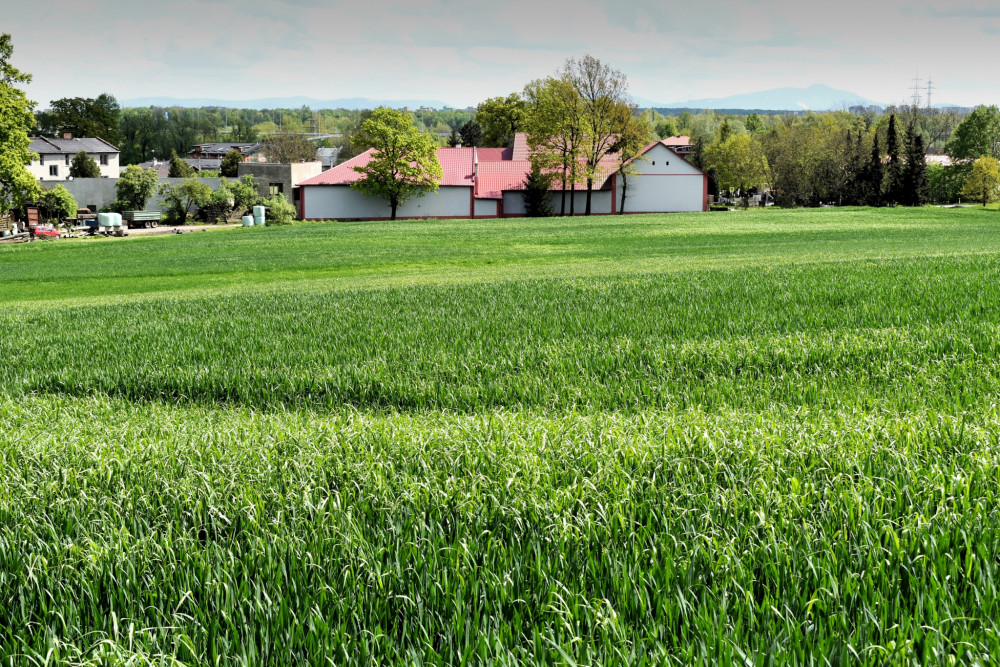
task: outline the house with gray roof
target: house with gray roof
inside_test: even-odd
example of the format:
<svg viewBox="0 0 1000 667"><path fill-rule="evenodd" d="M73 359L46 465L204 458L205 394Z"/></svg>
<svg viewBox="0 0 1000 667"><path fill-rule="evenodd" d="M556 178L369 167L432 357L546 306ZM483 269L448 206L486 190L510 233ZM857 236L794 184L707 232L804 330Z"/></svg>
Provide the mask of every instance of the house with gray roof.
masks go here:
<svg viewBox="0 0 1000 667"><path fill-rule="evenodd" d="M261 161L262 144L258 142L207 142L195 145L187 154L193 159L210 159L221 160L231 151L235 150L241 153L245 161Z"/></svg>
<svg viewBox="0 0 1000 667"><path fill-rule="evenodd" d="M97 138L73 138L67 135L63 138L52 138L32 137L29 151L37 156L28 167L36 179L43 181L65 181L69 176L70 166L75 155L81 151L85 152L98 164L102 178L119 178L119 149L103 139Z"/></svg>

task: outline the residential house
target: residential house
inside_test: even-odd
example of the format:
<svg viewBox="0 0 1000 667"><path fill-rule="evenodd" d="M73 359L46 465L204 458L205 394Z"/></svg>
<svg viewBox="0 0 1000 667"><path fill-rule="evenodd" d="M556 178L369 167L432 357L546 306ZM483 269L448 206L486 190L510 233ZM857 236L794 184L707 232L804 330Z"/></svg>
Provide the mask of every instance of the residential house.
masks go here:
<svg viewBox="0 0 1000 667"><path fill-rule="evenodd" d="M531 168L530 151L524 134L517 134L512 149L484 148L439 148L436 154L444 172L437 192L407 201L396 210L398 218L486 218L520 216L525 214L523 191L524 183ZM591 211L596 214L659 212L690 212L706 210L708 177L663 140L649 144L633 162L627 180L619 173L617 156L610 156L600 165L591 194ZM380 219L390 217L389 205L383 200L366 197L349 186L364 177L353 168L366 165L372 158L374 151L370 150L299 184L299 208L302 219ZM570 210L568 198L572 198L574 213L583 215L586 204L586 184L581 182L568 187L566 211ZM548 196L556 212L561 209L563 198L561 183L557 177Z"/></svg>
<svg viewBox="0 0 1000 667"><path fill-rule="evenodd" d="M37 156L28 167L35 178L42 181L64 181L68 179L72 160L81 151L85 152L98 164L102 178L119 178L119 149L101 138L73 138L68 134L61 138L48 138L32 137L29 151Z"/></svg>

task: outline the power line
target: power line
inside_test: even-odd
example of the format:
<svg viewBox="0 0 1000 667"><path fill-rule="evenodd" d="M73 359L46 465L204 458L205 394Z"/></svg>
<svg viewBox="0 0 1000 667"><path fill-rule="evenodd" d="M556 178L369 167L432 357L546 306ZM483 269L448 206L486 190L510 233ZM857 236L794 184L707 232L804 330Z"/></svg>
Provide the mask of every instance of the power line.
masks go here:
<svg viewBox="0 0 1000 667"><path fill-rule="evenodd" d="M921 102L920 88L921 80L917 74L914 78L913 95L912 101L915 109L920 108Z"/></svg>
<svg viewBox="0 0 1000 667"><path fill-rule="evenodd" d="M932 91L935 89L932 80L929 76L927 84L927 108L930 109L932 108L931 99L932 101Z"/></svg>

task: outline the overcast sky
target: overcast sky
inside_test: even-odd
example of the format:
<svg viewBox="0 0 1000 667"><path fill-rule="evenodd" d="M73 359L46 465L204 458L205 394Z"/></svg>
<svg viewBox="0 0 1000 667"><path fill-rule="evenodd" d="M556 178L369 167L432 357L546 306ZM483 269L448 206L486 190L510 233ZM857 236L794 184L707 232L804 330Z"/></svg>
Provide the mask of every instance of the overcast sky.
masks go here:
<svg viewBox="0 0 1000 667"><path fill-rule="evenodd" d="M28 92L44 109L52 99L110 93L121 99L155 96L237 99L299 95L323 99L349 97L434 99L460 107L521 89L528 80L553 73L567 57L590 53L625 72L635 96L663 103L821 83L884 103L900 103L911 97L914 76L935 81L934 101L965 105L1000 103L1000 2L949 2L766 0L634 0L626 4L580 0L356 0L348 3L331 0L168 0L4 0L0 29L14 36L14 65L35 75Z"/></svg>

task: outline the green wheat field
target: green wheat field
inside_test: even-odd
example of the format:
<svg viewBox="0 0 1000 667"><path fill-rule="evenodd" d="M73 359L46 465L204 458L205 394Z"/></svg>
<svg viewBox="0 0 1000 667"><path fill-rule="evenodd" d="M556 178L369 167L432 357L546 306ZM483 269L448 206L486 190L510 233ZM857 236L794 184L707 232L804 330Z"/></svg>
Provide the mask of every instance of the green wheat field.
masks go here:
<svg viewBox="0 0 1000 667"><path fill-rule="evenodd" d="M989 665L1000 656L1000 217L994 209L929 209L775 211L578 219L329 223L127 239L90 239L0 247L0 665Z"/></svg>

